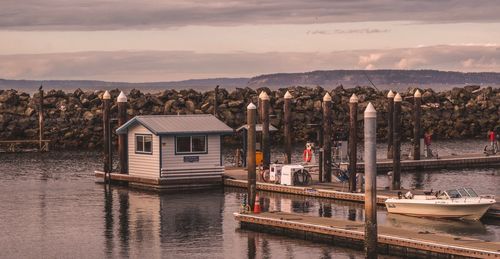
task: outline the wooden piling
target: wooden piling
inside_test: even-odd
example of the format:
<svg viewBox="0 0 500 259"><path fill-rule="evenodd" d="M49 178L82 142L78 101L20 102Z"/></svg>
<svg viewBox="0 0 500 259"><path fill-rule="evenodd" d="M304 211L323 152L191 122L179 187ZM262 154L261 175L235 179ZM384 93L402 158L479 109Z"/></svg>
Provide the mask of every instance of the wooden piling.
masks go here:
<svg viewBox="0 0 500 259"><path fill-rule="evenodd" d="M323 169L324 175L323 177L325 182L331 182L332 164L332 120L331 109L332 99L328 91L323 98L323 138L324 136L323 145L323 152L324 156L323 161Z"/></svg>
<svg viewBox="0 0 500 259"><path fill-rule="evenodd" d="M251 102L247 107L247 123L248 127L247 136L247 163L248 181L247 186L248 204L250 207L251 211L253 211L256 195L256 106Z"/></svg>
<svg viewBox="0 0 500 259"><path fill-rule="evenodd" d="M394 93L390 90L387 96L388 100L387 109L387 118L388 122L387 129L387 141L388 145L387 154L387 159L392 159L393 157L393 141L394 143L393 136L393 129L394 99Z"/></svg>
<svg viewBox="0 0 500 259"><path fill-rule="evenodd" d="M420 147L421 125L421 94L418 88L415 92L414 97L414 127L413 148L413 156L414 160L420 160Z"/></svg>
<svg viewBox="0 0 500 259"><path fill-rule="evenodd" d="M364 151L365 163L365 258L377 258L377 211L376 176L377 172L376 167L376 111L371 103L369 103L364 113L364 135L365 147Z"/></svg>
<svg viewBox="0 0 500 259"><path fill-rule="evenodd" d="M323 174L324 176L323 163L324 154L323 149L323 132L321 126L323 125L319 125L317 135L319 146L318 165L319 181L322 182L324 181Z"/></svg>
<svg viewBox="0 0 500 259"><path fill-rule="evenodd" d="M103 99L103 131L104 160L104 172L108 174L110 174L112 170L111 144L111 140L110 117L110 102L111 96L107 90L103 95L102 99Z"/></svg>
<svg viewBox="0 0 500 259"><path fill-rule="evenodd" d="M44 149L44 141L43 143L44 137L44 95L43 86L42 84L39 88L39 108L38 112L39 118L39 151L43 151Z"/></svg>
<svg viewBox="0 0 500 259"><path fill-rule="evenodd" d="M262 91L262 95L258 97L261 101L261 112L262 132L262 136L261 149L263 153L263 164L264 168L268 169L270 165L271 158L270 149L270 133L269 129L270 125L269 118L269 113L270 99L268 95L265 91Z"/></svg>
<svg viewBox="0 0 500 259"><path fill-rule="evenodd" d="M354 93L349 100L349 106L350 110L349 115L350 115L349 134L349 152L348 150L349 158L349 192L356 192L356 175L357 169L356 171L357 159L357 122L358 102L358 98Z"/></svg>
<svg viewBox="0 0 500 259"><path fill-rule="evenodd" d="M120 173L124 174L128 174L128 165L127 158L128 160L127 151L128 147L127 142L127 134L118 134L118 145L119 161ZM119 95L117 99L118 113L118 128L127 122L127 98L123 91Z"/></svg>
<svg viewBox="0 0 500 259"><path fill-rule="evenodd" d="M218 117L218 109L217 111L218 105L218 95L219 85L217 85L214 90L214 110L213 110L215 118L216 117Z"/></svg>
<svg viewBox="0 0 500 259"><path fill-rule="evenodd" d="M292 122L291 108L292 98L293 98L289 91L287 91L284 96L284 129L285 149L285 153L286 157L285 158L285 163L287 164L291 164L292 142L291 130Z"/></svg>
<svg viewBox="0 0 500 259"><path fill-rule="evenodd" d="M398 92L394 98L393 131L393 175L391 189L394 190L399 190L401 187L400 177L401 173L401 106L402 98Z"/></svg>

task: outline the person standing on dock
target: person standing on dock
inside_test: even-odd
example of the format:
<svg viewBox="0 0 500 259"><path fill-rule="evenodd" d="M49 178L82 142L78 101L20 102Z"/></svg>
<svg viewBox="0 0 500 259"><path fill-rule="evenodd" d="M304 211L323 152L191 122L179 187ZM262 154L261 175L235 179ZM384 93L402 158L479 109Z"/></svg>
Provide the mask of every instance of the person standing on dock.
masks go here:
<svg viewBox="0 0 500 259"><path fill-rule="evenodd" d="M488 132L488 138L490 143L491 149L495 154L498 149L498 145L497 147L496 143L497 145L496 140L496 135L494 131L492 130L494 129L490 129Z"/></svg>

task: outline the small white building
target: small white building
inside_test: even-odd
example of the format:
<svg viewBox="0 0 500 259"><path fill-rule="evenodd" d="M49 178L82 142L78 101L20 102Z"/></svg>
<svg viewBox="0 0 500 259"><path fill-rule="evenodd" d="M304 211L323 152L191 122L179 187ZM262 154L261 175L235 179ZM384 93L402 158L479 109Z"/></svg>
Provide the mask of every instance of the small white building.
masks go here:
<svg viewBox="0 0 500 259"><path fill-rule="evenodd" d="M129 182L135 184L157 182L160 189L181 188L198 188L221 184L224 170L221 149L222 135L233 133L234 130L212 115L202 114L204 115L159 115L137 116L133 118L116 130L116 134L128 134L128 173L131 178L138 180Z"/></svg>

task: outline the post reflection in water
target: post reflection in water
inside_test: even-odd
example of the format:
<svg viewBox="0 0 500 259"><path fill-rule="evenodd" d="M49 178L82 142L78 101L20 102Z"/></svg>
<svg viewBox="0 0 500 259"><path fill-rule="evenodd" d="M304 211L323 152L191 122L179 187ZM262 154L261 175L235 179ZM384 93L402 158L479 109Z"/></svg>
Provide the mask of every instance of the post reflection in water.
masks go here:
<svg viewBox="0 0 500 259"><path fill-rule="evenodd" d="M256 245L255 235L253 233L249 233L247 241L247 258L250 259L255 259L256 257L257 246Z"/></svg>
<svg viewBox="0 0 500 259"><path fill-rule="evenodd" d="M129 194L127 190L122 189L118 191L119 203L120 206L119 211L119 230L120 238L121 246L120 244L121 250L120 257L124 258L129 257L129 237L130 233L129 224Z"/></svg>
<svg viewBox="0 0 500 259"><path fill-rule="evenodd" d="M105 220L104 235L106 242L105 243L106 250L106 254L110 255L113 251L113 207L112 203L113 197L111 186L107 185L104 185L104 208Z"/></svg>

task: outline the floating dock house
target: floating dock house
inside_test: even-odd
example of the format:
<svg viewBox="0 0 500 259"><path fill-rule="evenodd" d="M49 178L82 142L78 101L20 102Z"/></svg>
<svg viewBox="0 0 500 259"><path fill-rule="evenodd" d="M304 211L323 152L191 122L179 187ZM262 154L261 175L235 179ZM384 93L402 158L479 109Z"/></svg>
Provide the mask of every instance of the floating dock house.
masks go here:
<svg viewBox="0 0 500 259"><path fill-rule="evenodd" d="M183 189L202 188L222 184L222 176L224 172L221 150L222 135L233 133L233 129L228 126L212 115L202 114L204 115L160 115L136 116L124 124L116 130L116 134L127 134L128 175L126 177L130 185L145 185L158 189Z"/></svg>

